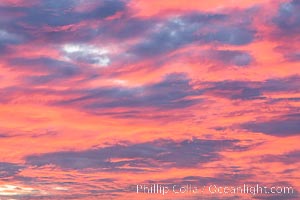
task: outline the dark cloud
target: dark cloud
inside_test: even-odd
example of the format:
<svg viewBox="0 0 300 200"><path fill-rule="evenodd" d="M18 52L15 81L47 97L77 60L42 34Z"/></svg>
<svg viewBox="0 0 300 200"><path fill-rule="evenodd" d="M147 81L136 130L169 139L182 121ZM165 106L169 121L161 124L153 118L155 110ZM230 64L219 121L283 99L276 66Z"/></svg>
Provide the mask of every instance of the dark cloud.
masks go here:
<svg viewBox="0 0 300 200"><path fill-rule="evenodd" d="M101 41L101 44L109 44L119 42L123 42L135 38L143 37L147 35L148 31L152 29L154 25L162 19L152 18L146 18L146 19L134 17L128 14L121 17L108 20L103 20L93 27L87 25L83 25L79 27L61 30L46 30L42 29L37 35L42 39L46 39L47 41L51 41L51 43L61 43L73 42L80 43L89 42L94 39Z"/></svg>
<svg viewBox="0 0 300 200"><path fill-rule="evenodd" d="M208 86L205 90L206 93L231 99L247 100L251 100L255 99L262 98L262 92L259 87L257 82L253 82L235 81L224 81L220 82L211 83L207 84L212 86Z"/></svg>
<svg viewBox="0 0 300 200"><path fill-rule="evenodd" d="M97 112L97 109L101 109L101 113L106 108L129 107L129 108L150 107L158 108L163 109L169 109L184 108L195 104L199 102L198 100L185 99L189 97L201 94L199 91L193 89L189 82L190 81L185 74L178 74L174 73L176 74L171 74L165 77L163 81L157 83L146 85L142 87L131 88L119 87L105 87L83 91L74 91L74 94L76 94L80 97L54 103L55 105L66 106L68 105Z"/></svg>
<svg viewBox="0 0 300 200"><path fill-rule="evenodd" d="M287 77L281 78L279 78L269 79L264 82L261 84L261 88L263 91L274 92L286 91L287 92L295 92L300 91L300 77L299 75L296 75Z"/></svg>
<svg viewBox="0 0 300 200"><path fill-rule="evenodd" d="M196 41L196 37L195 32L200 28L200 24L196 23L191 23L187 22L183 19L177 18L179 19L172 19L161 24L157 24L153 26L154 31L147 37L142 39L142 41L130 50L133 54L144 57L151 56L156 56L170 51L175 50L187 44L190 44Z"/></svg>
<svg viewBox="0 0 300 200"><path fill-rule="evenodd" d="M57 81L64 81L84 73L78 66L68 62L63 61L45 57L40 57L38 58L15 58L9 61L8 67L19 72L32 72L30 73L34 75L26 74L22 77L25 82L34 85L46 84ZM33 74L38 72L42 75L35 75Z"/></svg>
<svg viewBox="0 0 300 200"><path fill-rule="evenodd" d="M277 27L278 27L280 36L283 37L299 34L300 32L300 12L299 14L300 6L300 1L298 0L291 0L293 1L286 2L281 4L277 15L273 20Z"/></svg>
<svg viewBox="0 0 300 200"><path fill-rule="evenodd" d="M293 165L299 162L300 162L300 151L293 151L288 153L280 155L267 155L262 158L262 161L265 162L280 162L288 165Z"/></svg>
<svg viewBox="0 0 300 200"><path fill-rule="evenodd" d="M12 33L9 32L3 29L0 29L0 47L1 45L12 44L17 44L21 42L21 37L19 35Z"/></svg>
<svg viewBox="0 0 300 200"><path fill-rule="evenodd" d="M250 43L254 38L255 32L250 29L249 25L244 23L231 25L227 23L231 16L219 14L209 14L194 13L172 18L153 25L153 31L148 35L139 43L128 51L139 57L157 56L172 51L189 44L199 45L205 43L210 43L215 42L223 44L238 45L242 45ZM236 61L239 62L246 62L244 61ZM214 26L210 25L214 23Z"/></svg>
<svg viewBox="0 0 300 200"><path fill-rule="evenodd" d="M225 27L220 27L220 29L215 32L213 32L204 36L205 40L209 42L218 42L226 44L237 45L244 45L252 42L254 38L255 32L247 27L241 26L239 28L238 24L237 26L228 26L230 27L223 26Z"/></svg>
<svg viewBox="0 0 300 200"><path fill-rule="evenodd" d="M286 54L285 57L288 61L295 62L299 62L300 60L300 52L295 52L297 53L291 52L290 52Z"/></svg>
<svg viewBox="0 0 300 200"><path fill-rule="evenodd" d="M282 116L273 120L262 122L249 122L242 125L242 128L249 130L253 132L259 132L264 133L270 135L282 137L288 136L299 135L300 133L300 122L299 124L300 119L300 115L295 114L297 115L292 115Z"/></svg>
<svg viewBox="0 0 300 200"><path fill-rule="evenodd" d="M10 66L9 67L15 70L22 71L43 72L50 72L63 75L66 76L73 76L77 74L79 69L71 63L54 59L45 57L40 57L38 58L15 58L9 61Z"/></svg>
<svg viewBox="0 0 300 200"><path fill-rule="evenodd" d="M230 14L214 13L200 13L194 12L168 18L154 17L145 19L133 17L131 13L127 11L127 1L117 0L103 0L96 2L93 9L80 12L74 8L80 6L79 1L65 0L57 2L43 0L32 7L0 6L0 14L2 11L12 13L16 16L2 24L7 28L14 33L19 33L29 41L41 40L59 44L73 41L80 42L86 42L96 38L100 41L111 42L122 41L133 38L137 38L140 40L134 45L129 45L126 50L131 55L130 59L134 60L142 58L156 56L173 51L184 46L192 44L199 45L209 43L216 43L234 45L242 45L247 44L253 41L255 34L251 27L251 23L246 23L246 16L238 22L234 21L235 16ZM60 30L61 26L77 24L77 23L95 19L101 19L93 28L83 24L79 27L66 27ZM101 20L123 11L122 17L108 20ZM244 65L245 60L238 61L237 65Z"/></svg>
<svg viewBox="0 0 300 200"><path fill-rule="evenodd" d="M223 50L214 50L216 51L210 50L212 51L204 52L204 54L202 59L206 60L208 59L214 62L217 62L217 64L226 65L244 66L248 66L249 65L253 62L254 58L247 52L243 51L239 51Z"/></svg>
<svg viewBox="0 0 300 200"><path fill-rule="evenodd" d="M271 33L271 38L279 44L275 49L278 52L282 54L286 62L296 62L300 61L299 50L297 47L298 46L300 31L300 12L299 14L300 6L300 0L290 0L280 4L276 16L274 16L272 20L272 25L275 27ZM293 43L290 42L293 41Z"/></svg>
<svg viewBox="0 0 300 200"><path fill-rule="evenodd" d="M102 19L113 15L120 11L122 11L125 9L126 5L125 1L117 0L102 0L94 3L94 7L91 7L91 10L83 12L76 11L75 7L81 6L79 1L68 0L54 1L42 0L35 5L31 7L22 7L12 6L0 7L0 10L8 10L12 13L23 13L23 16L17 19L20 20L24 23L35 26L47 25L52 26L61 26L73 24L77 23L81 21L92 19Z"/></svg>
<svg viewBox="0 0 300 200"><path fill-rule="evenodd" d="M22 168L25 168L22 166L17 164L5 162L0 162L0 178L7 178L15 175L19 173Z"/></svg>
<svg viewBox="0 0 300 200"><path fill-rule="evenodd" d="M90 12L87 12L84 17L90 19L100 19L105 18L109 16L112 16L118 12L124 11L126 8L126 4L127 0L101 0L99 6L98 6Z"/></svg>
<svg viewBox="0 0 300 200"><path fill-rule="evenodd" d="M4 133L0 133L0 139L7 138L12 138L20 136L21 135L15 134L15 135Z"/></svg>
<svg viewBox="0 0 300 200"><path fill-rule="evenodd" d="M88 168L115 171L125 170L126 171L137 171L142 170L145 168L153 170L166 167L194 167L199 164L208 162L220 159L219 152L230 149L233 150L239 150L244 148L236 144L240 141L234 140L206 140L195 139L191 140L185 140L180 142L176 142L172 140L158 140L151 142L142 143L138 144L118 145L107 147L82 151L67 151L50 153L39 155L33 155L26 157L26 162L31 165L40 166L50 164L54 164L62 168L69 169L79 169L77 170Z"/></svg>
<svg viewBox="0 0 300 200"><path fill-rule="evenodd" d="M23 42L23 38L19 35L0 28L0 51L1 55L9 52L10 48L8 48L12 45L16 45L19 44Z"/></svg>
<svg viewBox="0 0 300 200"><path fill-rule="evenodd" d="M124 17L115 19L108 21L104 21L96 32L100 35L102 35L109 40L116 40L114 39L122 40L134 38L141 37L145 34L155 26L155 24L159 23L161 19L155 18L139 18L130 16L126 16Z"/></svg>
<svg viewBox="0 0 300 200"><path fill-rule="evenodd" d="M127 0L111 0L89 1L88 2L68 0L54 1L42 0L31 6L5 5L0 5L0 17L6 20L0 20L0 26L4 28L12 34L18 34L22 36L23 41L31 42L36 41L41 41L60 44L62 43L75 41L78 42L84 42L89 41L94 38L98 37L99 33L93 26L93 28L86 26L62 28L63 26L72 25L76 25L76 24L91 20L101 20L114 15L119 12L125 11L126 9ZM0 33L0 52L4 52L4 47L1 43L1 31ZM86 7L84 6L90 7L86 10L78 11L78 7Z"/></svg>
<svg viewBox="0 0 300 200"><path fill-rule="evenodd" d="M226 98L240 100L266 99L268 99L264 95L265 92L273 93L280 92L296 92L300 91L300 77L296 75L292 76L281 78L268 79L262 82L248 81L225 81L217 82L203 83L203 85L206 85L204 91L205 93L220 96ZM269 99L273 101L277 99Z"/></svg>

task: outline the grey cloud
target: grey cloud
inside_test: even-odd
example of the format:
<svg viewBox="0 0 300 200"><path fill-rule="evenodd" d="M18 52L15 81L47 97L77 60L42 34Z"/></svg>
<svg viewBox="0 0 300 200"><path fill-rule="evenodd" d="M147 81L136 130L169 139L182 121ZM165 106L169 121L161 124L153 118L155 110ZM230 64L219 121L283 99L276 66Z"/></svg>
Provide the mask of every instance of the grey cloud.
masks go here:
<svg viewBox="0 0 300 200"><path fill-rule="evenodd" d="M0 162L0 178L7 178L15 175L19 173L22 168L24 168L24 167L18 164L11 163L5 162Z"/></svg>
<svg viewBox="0 0 300 200"><path fill-rule="evenodd" d="M91 11L87 12L79 12L75 11L75 7L79 6L77 1L68 0L54 1L43 0L36 5L32 7L11 7L5 8L14 11L18 11L25 14L24 15L21 20L25 23L36 26L44 25L57 26L62 26L77 23L84 20L93 19L102 19L113 15L119 11L125 10L125 2L120 0L104 0L98 1L98 5L95 6Z"/></svg>
<svg viewBox="0 0 300 200"><path fill-rule="evenodd" d="M173 51L183 46L191 44L198 45L206 43L217 42L224 44L239 45L249 44L254 38L255 32L249 28L247 24L235 24L235 26L229 25L226 24L226 20L230 20L230 16L218 14L203 14L196 13L187 15L168 19L169 20L155 24L152 32L138 44L130 49L128 51L139 57L156 56ZM213 21L215 23L214 27L210 26Z"/></svg>
<svg viewBox="0 0 300 200"><path fill-rule="evenodd" d="M248 52L242 51L221 50L210 50L212 51L203 52L202 58L200 58L205 60L209 59L211 61L221 65L228 65L243 66L247 66L251 64L254 60L254 58Z"/></svg>
<svg viewBox="0 0 300 200"><path fill-rule="evenodd" d="M300 31L300 15L299 11L300 7L300 1L298 0L290 0L292 1L282 3L280 6L277 16L273 19L273 21L278 28L279 29L278 36L282 37L286 37L288 35L292 36L293 35L298 34Z"/></svg>
<svg viewBox="0 0 300 200"><path fill-rule="evenodd" d="M200 91L194 91L189 83L188 77L184 74L178 74L170 74L162 81L157 83L146 85L142 87L131 88L119 87L105 87L99 88L83 91L74 91L74 94L78 93L79 97L59 102L55 102L54 105L58 105L63 106L67 105L84 109L92 111L93 110L117 107L130 107L134 108L145 107L151 107L163 109L169 109L184 108L195 104L199 102L199 100L190 100L185 98L196 95L200 95Z"/></svg>
<svg viewBox="0 0 300 200"><path fill-rule="evenodd" d="M286 116L282 116L272 120L263 122L249 122L242 125L241 127L254 132L260 132L271 135L276 136L283 137L288 136L299 135L300 133L300 122L299 124L300 119L300 115L288 115Z"/></svg>
<svg viewBox="0 0 300 200"><path fill-rule="evenodd" d="M262 161L265 162L281 162L281 163L293 165L299 162L300 162L300 151L293 151L285 154L279 155L269 155L263 156Z"/></svg>
<svg viewBox="0 0 300 200"><path fill-rule="evenodd" d="M238 145L238 140L206 140L194 139L192 140L185 140L180 142L176 142L171 140L158 140L151 142L136 144L118 145L82 151L68 151L56 152L38 155L33 155L26 157L27 164L38 166L53 164L65 169L75 169L79 170L88 168L112 171L133 171L137 172L146 168L150 168L153 170L166 167L178 167L176 168L193 167L196 165L220 159L219 152L229 149L234 149L239 150L244 148Z"/></svg>
<svg viewBox="0 0 300 200"><path fill-rule="evenodd" d="M296 92L300 91L300 77L296 75L292 76L281 78L268 79L262 82L250 81L233 81L225 80L227 81L216 82L204 83L204 85L207 85L204 90L205 93L219 96L232 99L244 100L263 99L267 99L264 95L265 92L269 92L273 93L278 92Z"/></svg>
<svg viewBox="0 0 300 200"><path fill-rule="evenodd" d="M39 72L43 75L34 75L26 74L21 77L25 82L27 84L34 85L47 84L52 82L65 81L74 77L81 75L86 75L83 78L91 77L92 73L87 70L83 71L80 67L71 63L46 57L41 57L37 58L16 58L12 59L7 63L9 63L8 67L13 70L20 72Z"/></svg>

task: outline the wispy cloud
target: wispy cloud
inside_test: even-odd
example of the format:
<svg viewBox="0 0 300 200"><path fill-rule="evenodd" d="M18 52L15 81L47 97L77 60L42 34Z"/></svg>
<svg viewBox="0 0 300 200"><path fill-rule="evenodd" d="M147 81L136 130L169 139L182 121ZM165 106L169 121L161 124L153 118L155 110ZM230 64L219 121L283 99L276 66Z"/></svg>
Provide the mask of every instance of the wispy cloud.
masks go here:
<svg viewBox="0 0 300 200"><path fill-rule="evenodd" d="M299 48L300 0L260 0L226 1L216 0L187 2L183 0L148 1L136 0L87 0L83 1L63 0L59 1L37 0L1 0L0 5L0 86L0 199L149 199L155 196L137 196L129 187L137 183L192 184L233 184L252 183L290 185L299 191L299 130L300 75L299 70L300 53ZM204 197L210 199L298 199L296 194L288 196L277 195L247 196L240 195ZM173 199L194 199L199 197L181 195Z"/></svg>

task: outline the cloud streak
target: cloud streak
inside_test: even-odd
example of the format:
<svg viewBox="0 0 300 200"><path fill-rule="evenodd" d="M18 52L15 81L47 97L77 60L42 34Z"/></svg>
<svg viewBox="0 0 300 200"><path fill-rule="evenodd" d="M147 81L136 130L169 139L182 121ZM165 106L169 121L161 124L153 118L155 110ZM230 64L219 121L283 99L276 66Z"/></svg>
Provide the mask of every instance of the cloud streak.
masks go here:
<svg viewBox="0 0 300 200"><path fill-rule="evenodd" d="M116 200L133 199L162 199L166 197L143 195L137 196L130 186L140 183L189 184L227 184L238 185L243 183L269 185L289 185L299 192L299 107L300 97L299 48L300 0L260 1L256 0L230 1L211 0L207 2L195 1L188 4L182 0L171 1L111 0L60 1L36 0L1 0L0 5L0 157L0 199L112 199ZM296 194L288 196L276 195L247 196L243 195L190 196L183 194L179 196L167 196L168 199L185 200L202 198L215 199L300 199Z"/></svg>
<svg viewBox="0 0 300 200"><path fill-rule="evenodd" d="M223 151L230 148L231 149L243 150L243 147L236 145L240 141L222 140L204 140L194 139L177 142L170 140L158 140L151 142L138 144L118 145L102 148L76 152L74 151L67 151L50 153L42 155L34 155L26 157L27 164L37 166L41 166L53 164L65 169L75 169L79 170L87 168L96 169L100 169L106 171L132 171L157 170L161 168L168 168L172 167L183 168L187 168L212 161L220 159L218 152Z"/></svg>

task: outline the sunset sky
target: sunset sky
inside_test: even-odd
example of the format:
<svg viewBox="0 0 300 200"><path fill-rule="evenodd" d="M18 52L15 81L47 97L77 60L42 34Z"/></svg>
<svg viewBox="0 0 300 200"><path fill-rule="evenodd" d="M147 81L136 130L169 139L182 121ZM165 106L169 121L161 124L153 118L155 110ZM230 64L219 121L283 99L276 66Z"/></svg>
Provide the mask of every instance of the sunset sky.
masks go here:
<svg viewBox="0 0 300 200"><path fill-rule="evenodd" d="M0 0L0 200L29 199L128 200L155 199L178 200L256 200L277 200L282 199L299 200L300 178L300 0L112 0ZM268 186L294 187L294 194L211 194L207 191L202 194L159 194L137 193L137 185L152 185L150 184L208 186L212 185L227 186L240 186L244 184Z"/></svg>

